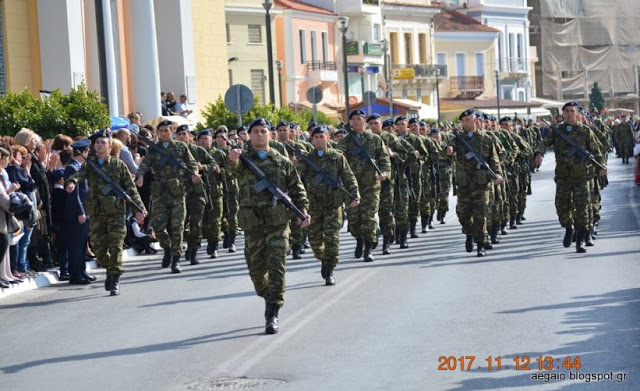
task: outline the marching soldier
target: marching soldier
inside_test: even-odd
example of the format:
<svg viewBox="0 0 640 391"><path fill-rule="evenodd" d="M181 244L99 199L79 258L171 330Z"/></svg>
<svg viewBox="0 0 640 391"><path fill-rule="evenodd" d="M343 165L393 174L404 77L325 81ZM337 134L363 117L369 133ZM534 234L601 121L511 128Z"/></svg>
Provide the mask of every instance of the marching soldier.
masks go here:
<svg viewBox="0 0 640 391"><path fill-rule="evenodd" d="M238 215L239 224L245 233L245 257L251 278L257 294L265 299L266 308L265 313L266 322L265 333L270 334L278 333L278 313L284 302L286 253L288 244L290 212L281 201L273 205L274 198L271 193L265 189L257 193L254 187L260 180L244 162L239 162L243 149L231 149L227 159L229 171L237 176L240 191L239 195L240 209ZM250 125L248 130L252 145L245 156L263 171L267 178L290 196L293 204L303 212L305 219L297 222L305 228L310 222L310 216L304 212L309 207L305 189L292 163L287 158L269 148L269 123L263 118L258 118Z"/></svg>
<svg viewBox="0 0 640 391"><path fill-rule="evenodd" d="M427 124L423 121L419 121L413 125L410 119L410 132L418 137L422 142L428 153L422 164L422 194L420 204L420 212L422 233L427 233L429 229L435 228L432 223L433 217L436 207L437 194L436 179L438 176L437 168L442 152L438 144L426 134L426 130Z"/></svg>
<svg viewBox="0 0 640 391"><path fill-rule="evenodd" d="M239 207L238 200L238 195L239 191L236 178L227 170L226 159L223 165L225 168L222 172L221 178L223 187L222 214L221 229L223 233L223 248L228 249L229 254L236 251L235 243L236 235L238 230L237 215ZM229 137L226 126L222 125L216 129L215 138L216 148L228 156L232 147L229 143Z"/></svg>
<svg viewBox="0 0 640 391"><path fill-rule="evenodd" d="M162 264L163 269L171 266L172 273L181 273L180 258L182 251L182 245L185 215L186 211L185 200L186 187L183 179L185 174L183 170L175 168L171 161L183 162L190 171L196 173L198 169L197 164L186 144L172 139L172 121L161 121L158 126L157 132L158 140L158 152L150 145L149 152L136 173L136 185L141 188L144 183L143 177L147 171L154 170L154 181L151 186L153 210L151 218L151 223L161 246L165 250ZM192 184L197 184L202 181L199 175L193 174L189 176Z"/></svg>
<svg viewBox="0 0 640 391"><path fill-rule="evenodd" d="M364 256L364 262L370 262L375 261L371 252L372 247L377 240L377 228L376 215L378 211L380 199L381 183L387 179L391 170L389 156L382 139L378 136L370 132L365 132L365 114L361 109L350 112L349 118L352 131L339 142L338 149L342 150L358 182L358 186L362 198L359 206L347 209L348 221L350 232L356 239L355 259Z"/></svg>
<svg viewBox="0 0 640 391"><path fill-rule="evenodd" d="M66 182L66 189L68 193L73 193L76 185L86 179L88 183L91 196L86 199L86 210L91 219L90 232L90 240L100 266L105 268L107 272L107 277L105 281L105 290L109 291L112 297L120 294L119 281L123 271L122 259L123 245L126 234L126 220L124 203L111 194L106 195L101 191L107 184L94 169L90 168L85 164L78 173L70 177ZM108 130L102 130L93 135L95 154L88 158L93 162L116 184L126 191L133 201L143 209L143 215L147 215L142 202L126 165L122 160L110 156L111 148L111 137ZM73 144L72 148L84 149L90 145L89 140L82 140Z"/></svg>
<svg viewBox="0 0 640 391"><path fill-rule="evenodd" d="M438 160L438 166L440 186L440 192L436 200L436 220L440 222L440 224L445 224L445 216L449 209L449 194L451 190L452 182L452 171L453 159L449 156L444 156ZM436 126L430 130L430 137L439 145L440 149L445 149L447 145L446 141L442 139L441 131Z"/></svg>
<svg viewBox="0 0 640 391"><path fill-rule="evenodd" d="M309 234L310 244L316 258L322 261L321 274L325 281L326 285L335 285L335 280L333 272L338 263L339 251L339 235L343 220L343 206L346 200L352 209L360 204L357 182L344 156L334 149L328 148L328 129L321 125L313 128L311 132L314 148L306 157L332 178L342 183L345 189L353 198L345 197L345 193L337 188L332 188L324 180L315 184L313 179L320 175L305 159L298 159L296 166L300 175L304 179L309 199L309 212L311 216L311 222L309 226Z"/></svg>
<svg viewBox="0 0 640 391"><path fill-rule="evenodd" d="M473 252L473 242L477 243L477 255L481 257L485 256L485 244L487 240L487 220L489 196L489 187L491 183L500 184L504 182L493 138L476 130L476 120L474 110L469 109L460 114L463 134L459 134L450 140L445 153L450 156L456 153L455 157L458 186L458 199L456 210L463 232L466 236L465 248L467 252ZM483 168L475 158L466 159L466 153L473 153L478 159L482 159L487 165ZM489 173L495 173L495 178Z"/></svg>

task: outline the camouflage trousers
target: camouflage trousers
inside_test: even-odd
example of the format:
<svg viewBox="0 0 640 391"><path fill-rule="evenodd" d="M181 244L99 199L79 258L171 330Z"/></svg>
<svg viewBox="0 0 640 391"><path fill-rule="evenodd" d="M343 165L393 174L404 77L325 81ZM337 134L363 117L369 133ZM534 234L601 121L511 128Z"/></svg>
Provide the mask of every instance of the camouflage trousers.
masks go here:
<svg viewBox="0 0 640 391"><path fill-rule="evenodd" d="M505 180L509 181L508 203L509 205L509 217L514 220L517 216L519 211L518 207L519 198L518 200L519 193L518 172L516 171L515 173L511 172L508 172Z"/></svg>
<svg viewBox="0 0 640 391"><path fill-rule="evenodd" d="M590 181L585 179L562 179L560 180L556 178L556 187L555 204L558 217L562 227L570 227L574 224L577 230L586 230L589 226L589 210L591 206L590 201L591 196Z"/></svg>
<svg viewBox="0 0 640 391"><path fill-rule="evenodd" d="M156 233L156 236L162 248L171 248L171 252L173 256L178 256L182 254L182 247L184 224L186 209L184 197L171 198L168 196L162 196L160 197L153 197L153 213L151 217L151 223Z"/></svg>
<svg viewBox="0 0 640 391"><path fill-rule="evenodd" d="M339 246L340 232L343 222L343 207L335 209L331 208L310 208L309 212L311 217L311 222L309 226L309 241L315 257L320 260L327 266L334 267L338 264L339 256Z"/></svg>
<svg viewBox="0 0 640 391"><path fill-rule="evenodd" d="M485 187L480 187L458 186L458 199L456 207L456 212L464 234L473 236L474 243L485 243L487 240L487 220L489 197L489 184Z"/></svg>
<svg viewBox="0 0 640 391"><path fill-rule="evenodd" d="M524 170L520 170L520 182L521 186L519 187L518 198L518 214L523 215L526 208L526 203L527 197L526 188L528 184L530 173Z"/></svg>
<svg viewBox="0 0 640 391"><path fill-rule="evenodd" d="M193 194L187 196L186 205L185 229L188 228L188 233L186 239L189 248L199 249L203 238L202 233L203 220L205 212L205 200L203 197Z"/></svg>
<svg viewBox="0 0 640 391"><path fill-rule="evenodd" d="M289 232L288 224L283 225L273 226L266 225L245 231L245 244L244 253L249 272L250 277L254 285L257 295L264 298L267 304L276 304L282 308L284 301L286 258L286 254L288 250Z"/></svg>
<svg viewBox="0 0 640 391"><path fill-rule="evenodd" d="M382 182L381 186L379 210L378 214L379 218L380 231L382 235L393 235L395 226L394 213L394 183L389 180Z"/></svg>
<svg viewBox="0 0 640 391"><path fill-rule="evenodd" d="M410 220L416 220L420 213L422 203L423 191L423 185L421 176L419 166L413 165L411 167L411 185L417 198L409 200L408 214Z"/></svg>
<svg viewBox="0 0 640 391"><path fill-rule="evenodd" d="M408 183L403 177L395 187L394 202L394 214L396 226L399 229L409 229L409 215L408 211L410 202L410 191Z"/></svg>
<svg viewBox="0 0 640 391"><path fill-rule="evenodd" d="M487 213L487 218L486 216L487 226L488 226L492 223L493 215L493 206L498 203L496 203L495 192L495 185L490 183L489 188L488 204Z"/></svg>
<svg viewBox="0 0 640 391"><path fill-rule="evenodd" d="M599 222L601 218L600 212L601 208L601 190L597 178L592 180L590 185L591 189L590 194L591 197L590 202L591 205L589 219L589 223L588 227L589 229L593 227L595 223Z"/></svg>
<svg viewBox="0 0 640 391"><path fill-rule="evenodd" d="M227 183L229 184L223 198L223 214L221 228L222 232L236 232L238 229L238 225L237 216L239 207L238 198L238 191L237 182L234 180L228 180Z"/></svg>
<svg viewBox="0 0 640 391"><path fill-rule="evenodd" d="M126 234L126 223L124 214L107 215L101 214L91 216L90 233L90 237L92 248L98 261L100 267L105 268L108 275L121 275L124 271L122 262L123 244Z"/></svg>
<svg viewBox="0 0 640 391"><path fill-rule="evenodd" d="M449 209L449 194L451 190L452 185L451 172L451 168L447 169L440 167L440 184L441 192L439 193L435 203L435 207L438 211L443 212L447 212Z"/></svg>
<svg viewBox="0 0 640 391"><path fill-rule="evenodd" d="M431 214L435 209L437 198L438 197L434 197L434 190L432 181L428 171L423 172L422 183L422 193L420 199L420 216L427 216Z"/></svg>
<svg viewBox="0 0 640 391"><path fill-rule="evenodd" d="M506 205L504 198L504 184L500 185L492 185L493 189L493 196L494 202L490 203L490 213L491 217L489 220L490 224L498 226L504 222L504 217L505 215L504 210Z"/></svg>
<svg viewBox="0 0 640 391"><path fill-rule="evenodd" d="M298 223L298 219L295 215L290 221L290 241L292 247L297 246L301 246L303 242L304 232Z"/></svg>
<svg viewBox="0 0 640 391"><path fill-rule="evenodd" d="M212 205L207 206L204 212L203 227L203 235L207 240L208 244L213 244L219 242L220 234L222 228L223 208L223 198L212 194L211 197Z"/></svg>
<svg viewBox="0 0 640 391"><path fill-rule="evenodd" d="M358 238L362 238L366 241L373 243L377 242L377 225L376 216L379 208L381 183L377 181L372 185L360 187L361 201L360 205L354 208L347 208L347 214L349 229L353 237Z"/></svg>

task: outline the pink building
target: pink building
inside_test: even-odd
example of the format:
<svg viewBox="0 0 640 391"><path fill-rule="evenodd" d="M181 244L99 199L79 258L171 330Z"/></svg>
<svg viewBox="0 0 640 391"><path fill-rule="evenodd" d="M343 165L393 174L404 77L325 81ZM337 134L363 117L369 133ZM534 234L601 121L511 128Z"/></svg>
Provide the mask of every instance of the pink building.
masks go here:
<svg viewBox="0 0 640 391"><path fill-rule="evenodd" d="M282 62L282 69L280 73L282 97L282 102L293 107L304 108L309 108L313 105L307 100L307 91L313 87L321 87L323 94L323 99L318 105L318 110L332 117L336 117L338 108L343 107L344 98L340 95L338 79L339 75L336 58L336 40L337 34L335 25L338 15L326 9L314 6L295 0L275 0L275 7L281 11L275 22L275 36L277 59Z"/></svg>

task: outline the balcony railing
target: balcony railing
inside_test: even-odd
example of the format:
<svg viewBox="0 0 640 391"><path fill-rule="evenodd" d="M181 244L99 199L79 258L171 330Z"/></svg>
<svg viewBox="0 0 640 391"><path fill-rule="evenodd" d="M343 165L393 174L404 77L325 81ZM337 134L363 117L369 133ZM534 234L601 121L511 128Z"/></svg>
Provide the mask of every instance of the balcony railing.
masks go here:
<svg viewBox="0 0 640 391"><path fill-rule="evenodd" d="M332 71L336 71L337 69L336 62L332 61L309 61L307 62L308 70L310 71L323 70Z"/></svg>
<svg viewBox="0 0 640 391"><path fill-rule="evenodd" d="M379 4L379 0L362 0L362 4L367 5L373 5L378 6Z"/></svg>
<svg viewBox="0 0 640 391"><path fill-rule="evenodd" d="M500 69L502 72L517 73L528 73L528 65L526 59L518 58L500 58Z"/></svg>
<svg viewBox="0 0 640 391"><path fill-rule="evenodd" d="M449 86L450 90L455 90L463 92L480 91L484 91L484 76L454 76L449 78Z"/></svg>
<svg viewBox="0 0 640 391"><path fill-rule="evenodd" d="M429 64L398 64L393 66L394 69L414 69L414 78L435 78L436 76L441 77L447 77L447 65Z"/></svg>

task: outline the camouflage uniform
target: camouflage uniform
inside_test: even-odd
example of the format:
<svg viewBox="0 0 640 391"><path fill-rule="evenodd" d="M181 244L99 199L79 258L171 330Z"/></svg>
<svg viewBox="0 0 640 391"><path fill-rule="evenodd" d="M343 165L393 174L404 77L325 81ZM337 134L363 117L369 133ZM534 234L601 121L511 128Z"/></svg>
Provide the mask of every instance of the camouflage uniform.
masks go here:
<svg viewBox="0 0 640 391"><path fill-rule="evenodd" d="M312 249L316 258L320 260L324 266L333 269L338 264L339 248L339 235L343 220L343 204L352 202L347 195L337 189L333 189L330 193L325 182L313 184L313 180L316 176L316 172L303 161L299 160L296 166L301 177L304 181L309 199L309 213L311 217L311 222L309 226L309 238ZM322 157L318 156L318 151L314 149L307 156L331 176L340 181L350 194L357 198L360 198L356 179L351 170L344 156L335 150L327 149Z"/></svg>
<svg viewBox="0 0 640 391"><path fill-rule="evenodd" d="M431 174L431 168L437 169L442 152L437 142L428 136L419 136L422 138L423 144L427 150L428 154L422 165L422 192L420 204L420 211L422 230L423 233L427 232L427 224L432 228L431 224L432 216L436 209L438 196L434 181L436 176Z"/></svg>
<svg viewBox="0 0 640 391"><path fill-rule="evenodd" d="M282 306L284 302L286 254L288 245L290 212L282 203L272 204L272 195L267 191L255 192L252 187L259 181L240 160L233 162L227 158L227 166L231 174L237 176L239 191L239 202L238 221L245 234L245 246L244 253L250 276L258 296L263 297L268 305ZM287 192L296 206L304 212L309 205L304 187L291 162L279 153L269 148L265 159L261 160L254 150L245 151L245 156L253 161L277 185Z"/></svg>
<svg viewBox="0 0 640 391"><path fill-rule="evenodd" d="M86 214L91 218L90 231L90 240L100 267L105 268L108 276L120 276L123 272L122 256L123 250L123 245L126 234L125 204L112 195L103 195L102 188L107 184L90 168L84 164L78 173L69 178L67 182L79 183L86 179L88 183L91 196L86 199ZM90 156L89 159L97 164L114 182L122 187L131 197L136 204L144 208L136 187L131 179L130 173L126 165L121 159L108 156L101 165L97 156Z"/></svg>
<svg viewBox="0 0 640 391"><path fill-rule="evenodd" d="M154 171L154 180L151 186L153 213L151 217L151 223L156 233L157 238L162 248L170 250L174 259L182 254L183 225L186 211L185 202L185 195L186 191L184 180L186 174L190 179L191 175L179 169L175 169L170 163L162 160L162 156L151 149L147 155L136 173L137 177L142 177L149 169ZM172 140L167 142L159 142L156 144L165 149L172 155L183 162L191 171L198 172L197 165L187 145L179 141Z"/></svg>
<svg viewBox="0 0 640 391"><path fill-rule="evenodd" d="M436 200L437 218L438 221L444 221L446 213L449 209L449 195L452 185L452 169L453 161L451 156L443 156L438 162L438 169L440 176L440 185L441 191ZM443 139L440 143L440 149L446 148L448 142Z"/></svg>
<svg viewBox="0 0 640 391"><path fill-rule="evenodd" d="M188 234L186 240L188 247L188 252L195 255L195 253L200 247L202 240L202 228L206 201L205 190L206 192L204 181L197 184L193 184L189 174L183 178L184 182L184 186L187 190L186 199L186 215L185 224L188 228ZM200 163L201 167L201 173L212 171L214 166L216 165L209 153L203 148L194 144L189 144L188 147L196 162ZM187 260L191 260L190 254L187 254Z"/></svg>
<svg viewBox="0 0 640 391"><path fill-rule="evenodd" d="M407 176L416 197L409 200L408 215L410 225L410 229L412 237L416 238L415 228L418 216L420 213L420 207L423 196L423 185L421 172L424 162L428 157L429 152L422 141L421 137L407 132L408 133L398 136L412 146L413 149L419 152L420 156L419 160L416 160L409 164L407 168Z"/></svg>
<svg viewBox="0 0 640 391"><path fill-rule="evenodd" d="M232 249L231 237L235 238L236 233L238 229L237 215L239 207L238 200L238 196L239 192L237 180L234 175L226 169L221 179L223 186L223 194L222 205L223 211L221 225L221 229L225 236L223 247ZM228 146L221 149L221 151L227 155L232 148Z"/></svg>
<svg viewBox="0 0 640 391"><path fill-rule="evenodd" d="M628 122L624 122L619 124L614 132L615 132L615 139L617 140L620 156L623 160L623 164L629 164L629 157L633 155L634 138L634 132L632 127Z"/></svg>
<svg viewBox="0 0 640 391"><path fill-rule="evenodd" d="M215 147L213 147L207 150L213 161L213 166L206 169L205 173L208 184L210 188L208 191L211 205L208 205L204 212L203 225L203 234L207 241L207 254L215 256L215 252L218 248L218 243L222 225L224 188L223 179L226 174L225 163L226 165L226 154L221 150ZM220 173L216 173L213 168L219 166Z"/></svg>

